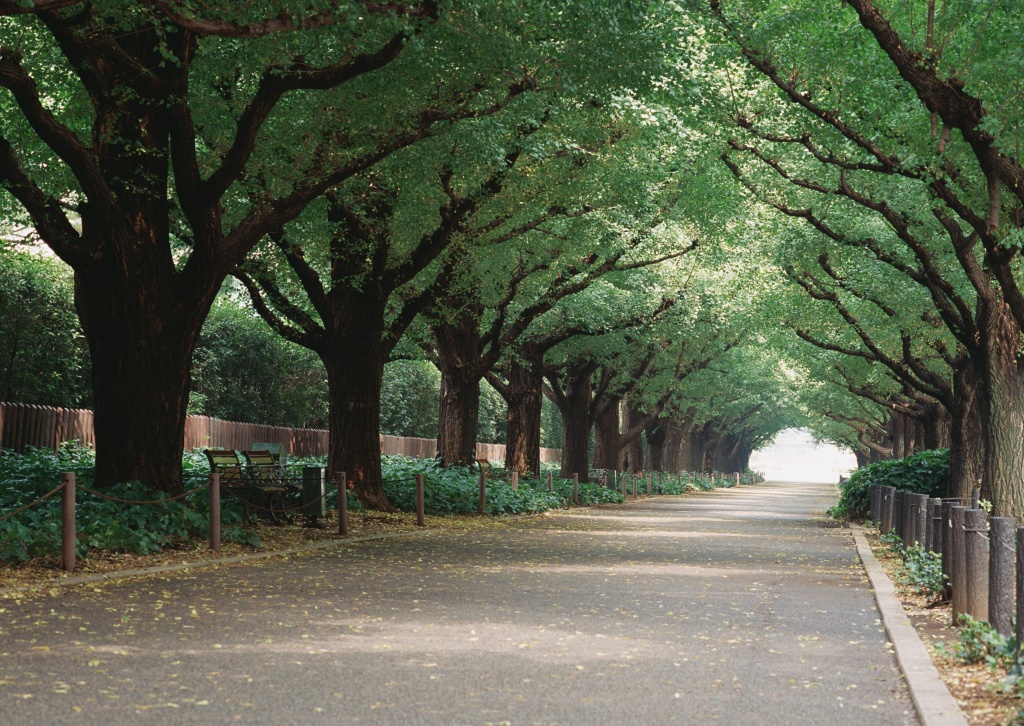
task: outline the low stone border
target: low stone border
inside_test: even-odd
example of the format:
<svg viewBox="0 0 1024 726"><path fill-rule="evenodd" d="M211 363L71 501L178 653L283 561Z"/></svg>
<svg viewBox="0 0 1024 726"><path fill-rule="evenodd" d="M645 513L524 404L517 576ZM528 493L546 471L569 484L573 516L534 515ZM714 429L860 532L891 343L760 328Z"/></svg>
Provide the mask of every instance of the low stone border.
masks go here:
<svg viewBox="0 0 1024 726"><path fill-rule="evenodd" d="M966 726L967 722L957 703L941 679L927 650L909 619L896 595L894 586L873 553L860 526L851 524L850 528L856 544L857 551L869 578L882 619L919 716L924 726Z"/></svg>
<svg viewBox="0 0 1024 726"><path fill-rule="evenodd" d="M218 565L231 564L273 557L300 553L361 542L420 535L431 531L425 529L344 539L323 541L295 548L248 554L209 560L200 560L195 562L116 571L98 574L48 580L32 584L0 589L0 597L16 593L55 587L94 583L164 573L185 571Z"/></svg>

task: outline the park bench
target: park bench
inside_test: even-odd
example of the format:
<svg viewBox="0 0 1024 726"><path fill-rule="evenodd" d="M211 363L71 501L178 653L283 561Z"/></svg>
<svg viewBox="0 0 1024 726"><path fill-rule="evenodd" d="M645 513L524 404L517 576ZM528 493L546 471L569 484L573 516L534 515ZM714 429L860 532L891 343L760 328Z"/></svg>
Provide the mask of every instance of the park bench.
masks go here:
<svg viewBox="0 0 1024 726"><path fill-rule="evenodd" d="M290 522L291 517L286 513L298 509L302 499L302 488L293 479L279 458L275 456L271 451L263 449L252 449L242 452L247 462L246 472L250 482L256 486L265 487L283 487L282 506L286 517Z"/></svg>
<svg viewBox="0 0 1024 726"><path fill-rule="evenodd" d="M611 482L611 477L610 472L606 469L592 469L588 471L587 478L589 482L600 485L604 482L614 488L614 482Z"/></svg>
<svg viewBox="0 0 1024 726"><path fill-rule="evenodd" d="M247 518L251 511L256 510L257 514L280 524L285 518L284 499L288 489L278 464L274 464L268 452L258 452L270 459L271 467L266 464L243 462L239 457L236 451L223 449L206 449L204 452L208 459L212 472L220 474L221 487L230 495L242 502ZM257 455L257 460L263 458Z"/></svg>

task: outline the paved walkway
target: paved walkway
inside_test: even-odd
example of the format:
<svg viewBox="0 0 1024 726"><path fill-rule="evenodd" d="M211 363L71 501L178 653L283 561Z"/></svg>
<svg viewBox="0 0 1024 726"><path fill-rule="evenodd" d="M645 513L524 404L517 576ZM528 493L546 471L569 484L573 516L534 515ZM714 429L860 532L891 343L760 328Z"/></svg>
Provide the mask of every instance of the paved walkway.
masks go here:
<svg viewBox="0 0 1024 726"><path fill-rule="evenodd" d="M256 563L86 588L24 603L0 602L0 720L9 726L52 722L93 724L154 723L554 724L717 723L740 724L917 723L847 531L827 524L822 512L836 498L832 485L769 484L678 498L663 497L621 507L580 510L527 520L512 529L418 536L369 542Z"/></svg>

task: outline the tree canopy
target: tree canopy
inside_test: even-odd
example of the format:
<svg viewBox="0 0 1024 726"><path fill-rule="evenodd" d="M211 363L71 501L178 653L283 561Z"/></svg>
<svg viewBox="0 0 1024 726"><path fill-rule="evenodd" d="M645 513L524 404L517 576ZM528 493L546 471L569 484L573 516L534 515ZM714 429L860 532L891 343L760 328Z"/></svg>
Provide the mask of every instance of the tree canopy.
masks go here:
<svg viewBox="0 0 1024 726"><path fill-rule="evenodd" d="M383 508L377 437L382 429L437 433L444 463L469 463L481 430L507 437L510 468L535 470L542 427L557 410L565 475L598 468L744 468L750 453L783 428L797 426L854 450L862 463L946 445L951 449L951 494L964 497L978 482L999 513L1024 516L1024 373L1019 354L1024 318L1020 273L1024 211L1019 15L1011 5L855 0L839 3L698 0L653 4L596 0L574 3L499 0L248 4L158 0L0 0L0 222L3 234L42 243L72 272L73 286L47 261L5 248L1 305L53 334L60 375L33 375L41 341L13 322L0 344L9 398L86 402L96 406L98 484L136 478L178 492L180 435L188 407L274 421L325 422L332 431L331 469L346 472L365 502ZM486 380L504 401L508 416L496 427L493 400L481 422L480 386ZM224 383L237 378L270 379L276 366L286 396ZM240 281L256 314L239 309L231 275Z"/></svg>

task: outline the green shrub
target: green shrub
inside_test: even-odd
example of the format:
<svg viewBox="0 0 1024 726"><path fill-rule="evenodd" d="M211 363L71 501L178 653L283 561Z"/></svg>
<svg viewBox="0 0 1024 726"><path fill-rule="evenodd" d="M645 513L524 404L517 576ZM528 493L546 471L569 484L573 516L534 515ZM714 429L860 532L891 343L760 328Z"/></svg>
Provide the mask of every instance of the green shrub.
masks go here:
<svg viewBox="0 0 1024 726"><path fill-rule="evenodd" d="M417 474L423 474L425 482L424 507L427 513L436 515L467 514L479 511L479 471L474 467L442 467L438 461L413 459L397 456L385 456L382 461L384 488L391 504L400 510L411 511L415 510L415 482ZM485 512L491 514L509 514L536 513L567 506L572 498L572 480L554 477L552 493L547 490L546 476L539 478L521 477L517 490L513 491L510 483L504 480L502 468L496 466L486 488ZM595 504L622 501L621 493L586 482L580 482L579 491L580 504Z"/></svg>
<svg viewBox="0 0 1024 726"><path fill-rule="evenodd" d="M111 501L81 490L76 495L77 556L84 559L92 549L149 554L170 545L208 536L208 494L204 488L183 500L144 505L134 505ZM92 488L95 460L91 450L69 443L57 450L32 449L21 455L5 450L0 458L0 513L12 511L38 498L56 486L63 472L75 472L77 483ZM61 545L61 500L58 494L0 523L0 562L24 562L37 557L59 554ZM258 537L246 528L242 508L235 502L223 500L221 513L223 534L228 540L259 546ZM128 482L104 489L106 495L134 501L147 501L167 498L165 494L152 492L137 482ZM186 489L193 489L205 482L208 465L197 475L195 457L186 456L183 460Z"/></svg>
<svg viewBox="0 0 1024 726"><path fill-rule="evenodd" d="M840 497L838 503L829 510L829 514L835 518L861 519L867 516L870 500L870 487L876 484L936 497L944 496L947 487L949 463L948 448L921 452L905 458L880 462L866 466L852 473L849 479L840 484Z"/></svg>

